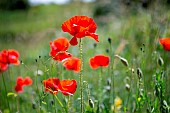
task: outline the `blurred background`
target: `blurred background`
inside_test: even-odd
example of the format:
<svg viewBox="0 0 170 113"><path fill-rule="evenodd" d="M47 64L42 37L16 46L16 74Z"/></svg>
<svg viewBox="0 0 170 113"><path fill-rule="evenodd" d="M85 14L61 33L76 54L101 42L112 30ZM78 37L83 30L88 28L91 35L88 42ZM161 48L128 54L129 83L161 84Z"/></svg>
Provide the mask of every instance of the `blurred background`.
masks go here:
<svg viewBox="0 0 170 113"><path fill-rule="evenodd" d="M69 39L73 38L68 33L64 33L61 29L61 24L68 19L76 15L85 15L93 18L97 25L97 29L96 33L99 34L99 43L96 43L93 39L85 38L83 40L83 47L88 49L83 49L85 69L84 70L85 80L89 81L90 84L98 84L93 77L99 75L95 71L91 70L87 60L97 54L102 54L109 55L112 59L116 53L126 58L131 66L135 69L140 66L141 62L145 62L142 69L145 76L146 74L146 83L149 83L152 78L154 68L157 67L156 59L163 54L163 50L158 41L160 37L170 37L170 0L0 0L0 50L7 49L16 49L20 54L20 59L27 65L35 67L35 60L41 56L41 58L48 56L48 58L50 49L49 42L58 37L64 36ZM123 81L127 76L127 71L121 63L115 62L110 64L115 66L114 70L115 82L115 93L124 99L126 98L128 93L120 93L125 90L125 85ZM20 74L25 76L27 74L33 76L29 70L25 71L23 67L18 68L13 68L14 78ZM69 52L78 57L79 54L78 47L70 47ZM110 80L110 75L103 75L103 84L106 85L108 80ZM169 54L166 54L165 60L166 64L170 63ZM112 42L111 44L112 52L109 48L108 38L111 38ZM149 90L153 91L152 84L148 84L148 89L152 88ZM170 105L170 96L167 96L167 101ZM167 94L170 94L170 90L167 90ZM96 92L92 92L92 95L96 95ZM144 56L140 55L145 51ZM15 78L12 83L15 84ZM31 69L36 70L36 67ZM92 85L95 90L95 86Z"/></svg>

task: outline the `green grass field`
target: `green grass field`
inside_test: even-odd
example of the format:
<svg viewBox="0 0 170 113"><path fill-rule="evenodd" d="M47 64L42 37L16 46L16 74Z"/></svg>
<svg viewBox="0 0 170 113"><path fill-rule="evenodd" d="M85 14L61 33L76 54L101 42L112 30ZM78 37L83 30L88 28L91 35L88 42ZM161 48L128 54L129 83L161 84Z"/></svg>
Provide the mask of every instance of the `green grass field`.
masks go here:
<svg viewBox="0 0 170 113"><path fill-rule="evenodd" d="M83 38L83 82L84 104L84 112L89 113L142 113L168 113L170 108L170 102L169 75L170 69L169 52L164 50L162 46L159 43L159 38L170 37L170 13L169 6L162 4L154 3L147 10L140 7L135 9L125 6L122 4L115 10L106 15L95 17L93 15L96 5L95 3L75 3L77 2L65 5L45 5L35 6L26 11L0 11L0 50L7 49L16 49L20 54L19 60L23 62L18 66L11 65L7 71L1 73L0 80L0 112L7 113L11 112L12 113L18 112L23 113L60 113L64 112L63 109L55 97L49 93L44 93L44 89L42 81L50 77L56 77L62 79L76 79L78 86L74 96L65 96L60 93L56 94L66 109L68 113L80 113L80 90L79 73L75 73L71 71L64 69L61 63L55 61L49 56L50 48L49 42L58 37L64 36L69 39L73 38L68 33L64 33L61 28L62 23L73 16L78 15L85 15L93 18L97 25L97 29L96 33L99 34L99 42L96 43L92 38ZM94 70L90 68L88 59L98 54L103 54L110 57L110 62L108 67L101 68ZM34 83L28 87L24 87L24 93L16 93L14 89L16 82L16 78L19 76L30 76ZM79 45L75 46L71 46L68 51L78 58L79 56ZM38 70L42 70L44 74L41 77L33 74ZM94 103L94 108L91 108L89 104L89 97ZM4 76L8 96L6 97L5 87L2 76ZM164 65L160 65L160 57L164 60ZM125 59L122 61L114 55L118 55ZM120 98L119 101L115 101L116 96ZM107 42L109 37L111 39L111 43ZM126 59L129 65L125 67ZM10 108L9 110L7 99L8 98ZM113 111L112 105L116 106ZM98 44L95 48L93 44Z"/></svg>

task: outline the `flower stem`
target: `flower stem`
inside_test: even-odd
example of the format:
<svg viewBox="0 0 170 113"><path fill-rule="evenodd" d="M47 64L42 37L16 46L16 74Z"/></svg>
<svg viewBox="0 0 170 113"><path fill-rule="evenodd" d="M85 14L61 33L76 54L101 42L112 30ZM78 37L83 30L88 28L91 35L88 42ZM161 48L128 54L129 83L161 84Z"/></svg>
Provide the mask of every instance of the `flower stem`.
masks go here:
<svg viewBox="0 0 170 113"><path fill-rule="evenodd" d="M81 67L79 79L80 81L80 94L81 98L80 96L81 100L81 104L80 105L81 109L81 113L85 112L84 111L84 107L83 96L83 81L82 83L83 79L83 72L82 74L83 70L83 59L82 46L83 46L81 38L80 39L79 48L81 63Z"/></svg>
<svg viewBox="0 0 170 113"><path fill-rule="evenodd" d="M64 106L57 96L55 94L55 97L59 103L62 108L64 109L65 113L67 113L65 107Z"/></svg>
<svg viewBox="0 0 170 113"><path fill-rule="evenodd" d="M10 108L9 101L7 95L7 90L4 77L3 73L2 72L2 77L4 86L5 88L5 97L6 97L9 110L10 111L11 111Z"/></svg>

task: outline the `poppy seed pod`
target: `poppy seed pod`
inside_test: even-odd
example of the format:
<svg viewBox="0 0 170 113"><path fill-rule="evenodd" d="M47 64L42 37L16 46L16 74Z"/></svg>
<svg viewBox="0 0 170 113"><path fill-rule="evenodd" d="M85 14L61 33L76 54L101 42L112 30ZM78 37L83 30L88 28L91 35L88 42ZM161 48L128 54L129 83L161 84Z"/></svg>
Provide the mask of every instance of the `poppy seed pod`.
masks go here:
<svg viewBox="0 0 170 113"><path fill-rule="evenodd" d="M139 79L141 79L143 75L142 70L139 68L137 68L137 74Z"/></svg>
<svg viewBox="0 0 170 113"><path fill-rule="evenodd" d="M160 56L157 61L157 62L159 66L163 66L164 64L164 62L162 58Z"/></svg>
<svg viewBox="0 0 170 113"><path fill-rule="evenodd" d="M94 108L94 101L93 103L92 99L88 99L90 100L87 102L89 102L89 106L92 108Z"/></svg>

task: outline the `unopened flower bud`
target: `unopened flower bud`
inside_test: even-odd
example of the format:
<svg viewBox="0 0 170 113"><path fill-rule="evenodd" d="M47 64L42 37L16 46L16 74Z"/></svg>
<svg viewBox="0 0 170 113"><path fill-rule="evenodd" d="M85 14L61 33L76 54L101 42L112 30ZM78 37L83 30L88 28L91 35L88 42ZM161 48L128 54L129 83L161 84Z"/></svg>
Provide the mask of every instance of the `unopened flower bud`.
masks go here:
<svg viewBox="0 0 170 113"><path fill-rule="evenodd" d="M95 42L93 45L95 49L97 45L97 44Z"/></svg>
<svg viewBox="0 0 170 113"><path fill-rule="evenodd" d="M92 108L94 108L94 103L91 98L90 100L89 98L89 106Z"/></svg>
<svg viewBox="0 0 170 113"><path fill-rule="evenodd" d="M123 66L124 64L127 68L129 65L128 61L124 58L118 55L115 55L115 57L119 58L123 64Z"/></svg>
<svg viewBox="0 0 170 113"><path fill-rule="evenodd" d="M111 43L112 41L110 37L109 36L108 41L111 45Z"/></svg>
<svg viewBox="0 0 170 113"><path fill-rule="evenodd" d="M106 53L109 53L109 49L106 49Z"/></svg>

